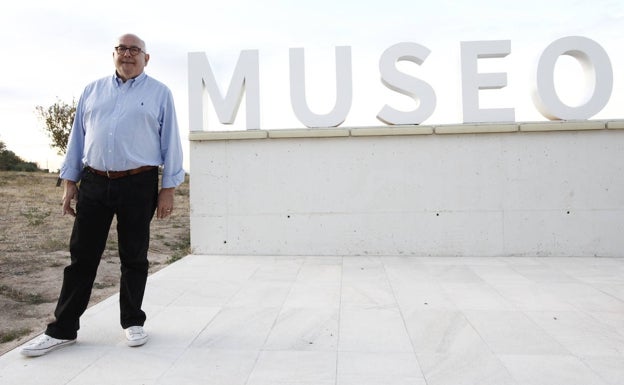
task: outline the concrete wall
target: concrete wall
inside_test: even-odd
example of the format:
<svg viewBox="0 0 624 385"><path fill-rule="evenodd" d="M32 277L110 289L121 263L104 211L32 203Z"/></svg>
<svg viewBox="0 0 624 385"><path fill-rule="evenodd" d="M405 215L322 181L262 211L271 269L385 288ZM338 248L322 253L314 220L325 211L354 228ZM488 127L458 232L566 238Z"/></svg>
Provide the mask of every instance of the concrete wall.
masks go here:
<svg viewBox="0 0 624 385"><path fill-rule="evenodd" d="M622 121L609 122L569 122L487 125L429 126L224 132L191 132L191 241L194 254L305 255L399 255L478 256L526 255L537 256L624 256L624 133Z"/></svg>

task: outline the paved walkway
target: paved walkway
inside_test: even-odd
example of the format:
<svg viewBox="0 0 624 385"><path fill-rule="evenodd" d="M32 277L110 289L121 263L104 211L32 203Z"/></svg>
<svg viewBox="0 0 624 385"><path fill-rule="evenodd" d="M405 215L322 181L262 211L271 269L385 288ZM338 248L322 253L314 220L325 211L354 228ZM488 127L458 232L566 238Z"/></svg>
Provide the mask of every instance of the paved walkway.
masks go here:
<svg viewBox="0 0 624 385"><path fill-rule="evenodd" d="M78 344L38 358L23 358L16 349L0 357L0 384L95 384L352 385L526 385L624 385L624 259L593 258L275 257L232 257L195 255L186 257L150 277L145 301L150 341L141 348L126 348L119 325L116 295L89 309L83 318Z"/></svg>

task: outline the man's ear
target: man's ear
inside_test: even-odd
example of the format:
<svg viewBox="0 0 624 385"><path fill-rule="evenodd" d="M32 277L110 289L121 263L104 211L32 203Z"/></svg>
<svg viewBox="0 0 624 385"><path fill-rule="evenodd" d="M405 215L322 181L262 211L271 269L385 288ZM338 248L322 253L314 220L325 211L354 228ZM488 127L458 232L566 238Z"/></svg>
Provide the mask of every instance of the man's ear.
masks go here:
<svg viewBox="0 0 624 385"><path fill-rule="evenodd" d="M148 63L150 58L150 55L146 53L145 56L145 65L146 67Z"/></svg>

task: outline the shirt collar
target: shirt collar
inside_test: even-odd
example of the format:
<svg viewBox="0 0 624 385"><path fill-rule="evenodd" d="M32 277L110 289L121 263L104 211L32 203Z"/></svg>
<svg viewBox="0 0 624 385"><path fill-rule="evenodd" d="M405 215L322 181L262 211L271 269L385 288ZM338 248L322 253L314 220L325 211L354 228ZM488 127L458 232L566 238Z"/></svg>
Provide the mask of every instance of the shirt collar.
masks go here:
<svg viewBox="0 0 624 385"><path fill-rule="evenodd" d="M132 86L136 84L138 84L144 80L147 76L145 72L142 72L141 74L134 78L128 80L127 82L129 82L130 86ZM113 78L115 82L116 85L119 86L123 84L123 80L119 77L118 73L115 71Z"/></svg>

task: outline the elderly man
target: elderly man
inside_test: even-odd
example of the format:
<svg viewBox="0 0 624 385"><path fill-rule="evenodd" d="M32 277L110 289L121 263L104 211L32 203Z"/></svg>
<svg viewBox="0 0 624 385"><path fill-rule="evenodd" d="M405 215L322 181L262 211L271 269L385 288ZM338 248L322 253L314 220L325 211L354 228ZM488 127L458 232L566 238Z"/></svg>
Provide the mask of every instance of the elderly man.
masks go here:
<svg viewBox="0 0 624 385"><path fill-rule="evenodd" d="M62 287L55 313L55 320L48 325L44 335L24 347L21 352L27 356L39 356L76 341L80 317L87 308L100 259L103 253L113 217L117 217L118 249L121 265L120 294L120 323L125 332L128 346L140 346L147 342L148 337L143 327L146 317L142 305L149 265L147 257L149 245L150 224L155 212L158 219L167 218L172 213L174 202L174 190L184 179L180 137L172 95L168 87L147 75L144 70L150 59L145 43L137 35L125 34L119 38L113 52L113 59L116 70L114 75L97 80L87 86L80 97L64 163L59 176L64 180L63 213L75 217L70 242L71 264L65 268ZM162 181L159 191L159 166L162 166ZM71 200L76 200L76 210L71 207Z"/></svg>

